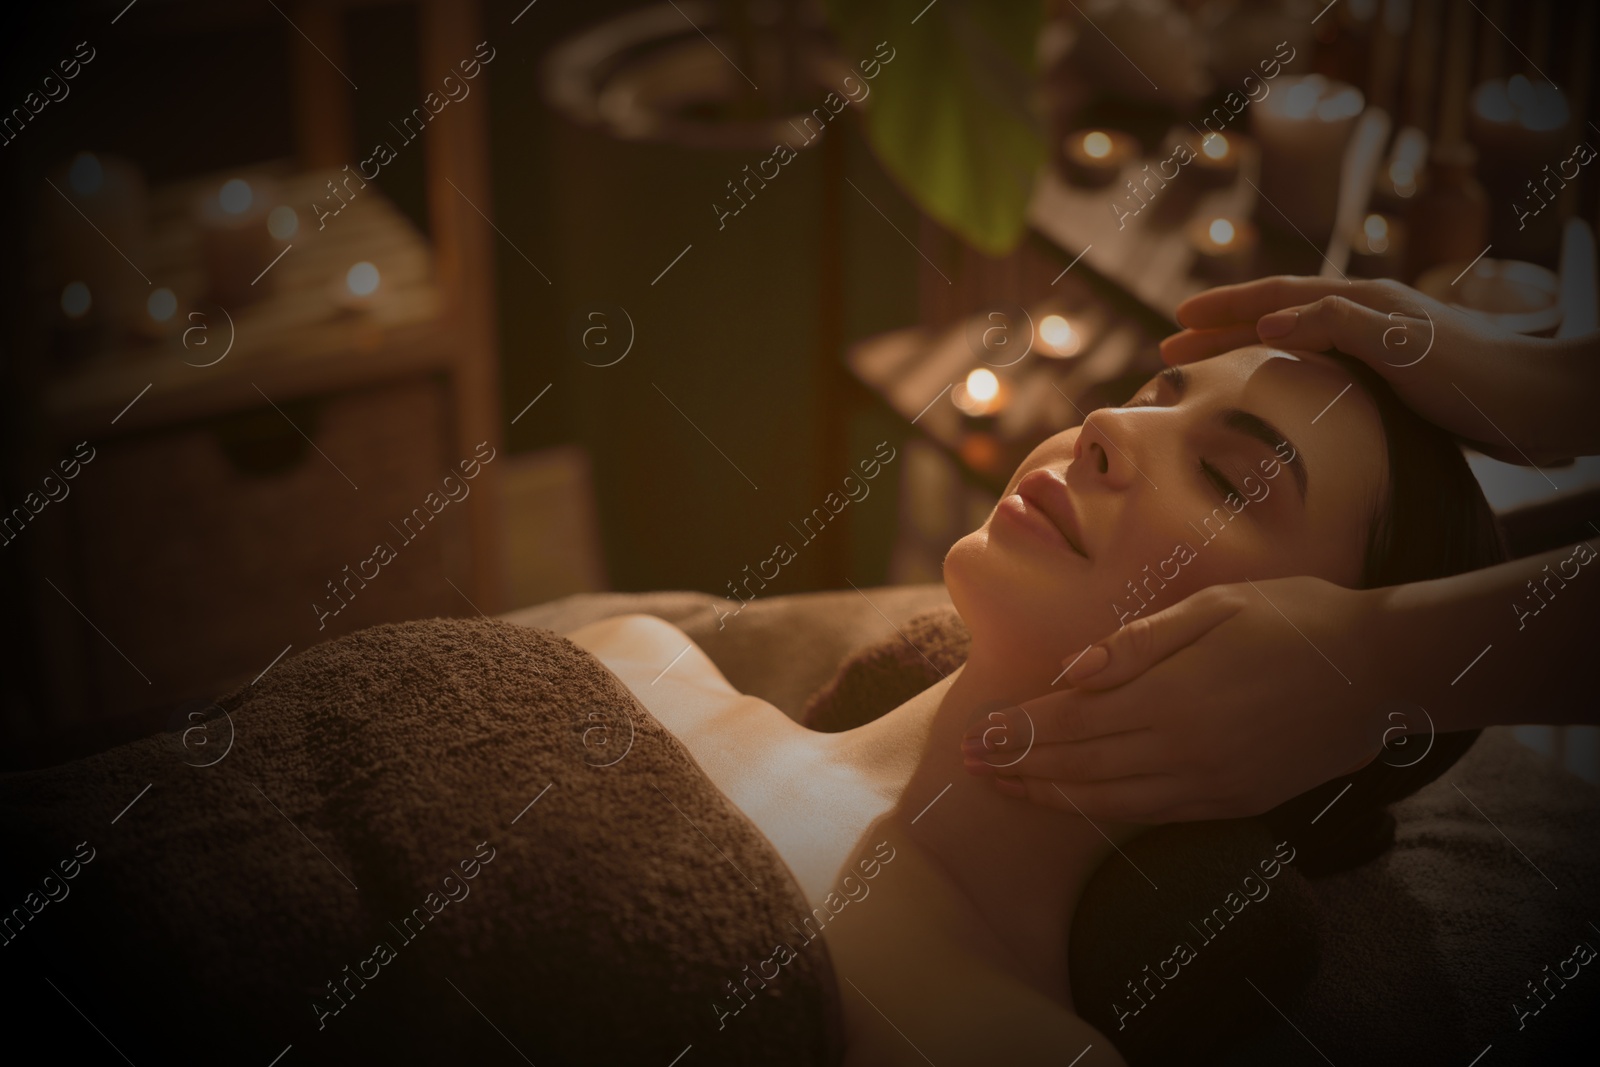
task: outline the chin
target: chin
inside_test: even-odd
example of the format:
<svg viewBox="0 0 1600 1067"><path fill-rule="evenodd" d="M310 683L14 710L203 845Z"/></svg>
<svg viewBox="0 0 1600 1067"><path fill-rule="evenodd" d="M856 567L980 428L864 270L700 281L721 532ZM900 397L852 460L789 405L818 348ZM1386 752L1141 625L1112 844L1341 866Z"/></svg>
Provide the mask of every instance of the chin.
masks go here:
<svg viewBox="0 0 1600 1067"><path fill-rule="evenodd" d="M1081 591L1072 583L1046 575L1038 562L994 542L988 524L959 539L947 553L943 563L944 582L955 608L972 635L974 654L1004 665L1022 678L1031 678L1041 691L1061 672L1061 662L1114 628L1110 615L1098 629L1088 625Z"/></svg>

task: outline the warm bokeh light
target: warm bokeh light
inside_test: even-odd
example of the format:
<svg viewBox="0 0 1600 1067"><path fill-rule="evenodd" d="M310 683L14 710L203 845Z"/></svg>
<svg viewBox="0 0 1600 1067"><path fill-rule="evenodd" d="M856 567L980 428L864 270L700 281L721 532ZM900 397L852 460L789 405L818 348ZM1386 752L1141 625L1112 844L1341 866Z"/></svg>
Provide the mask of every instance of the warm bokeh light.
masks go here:
<svg viewBox="0 0 1600 1067"><path fill-rule="evenodd" d="M1300 119L1309 117L1316 106L1322 91L1322 78L1312 75L1288 88L1284 95L1282 109L1288 117Z"/></svg>
<svg viewBox="0 0 1600 1067"><path fill-rule="evenodd" d="M253 192L247 181L235 178L223 184L219 191L218 201L223 212L232 215L241 215L249 209L253 201Z"/></svg>
<svg viewBox="0 0 1600 1067"><path fill-rule="evenodd" d="M287 205L278 205L270 211L267 220L268 231L273 238L280 240L289 240L298 230L298 217L293 208Z"/></svg>
<svg viewBox="0 0 1600 1067"><path fill-rule="evenodd" d="M71 318L75 319L83 317L91 307L92 301L90 292L86 284L80 281L73 281L64 287L61 297L61 307L65 314Z"/></svg>
<svg viewBox="0 0 1600 1067"><path fill-rule="evenodd" d="M371 295L379 286L379 273L377 269L371 262L363 261L355 264L348 269L346 282L350 292L355 295L363 297Z"/></svg>
<svg viewBox="0 0 1600 1067"><path fill-rule="evenodd" d="M1399 197L1410 197L1416 193L1415 168L1411 162L1404 160L1398 160L1391 164L1389 170L1389 176L1395 192Z"/></svg>
<svg viewBox="0 0 1600 1067"><path fill-rule="evenodd" d="M976 401L986 404L997 396L999 391L999 380L993 372L984 368L977 368L970 372L966 380L966 391Z"/></svg>
<svg viewBox="0 0 1600 1067"><path fill-rule="evenodd" d="M1230 221L1224 218L1216 218L1209 224L1208 233L1212 241L1219 245L1229 245L1235 240L1235 227Z"/></svg>
<svg viewBox="0 0 1600 1067"><path fill-rule="evenodd" d="M1364 98L1359 89L1347 86L1339 91L1322 99L1316 107L1317 117L1325 121L1337 121L1361 114L1364 107Z"/></svg>
<svg viewBox="0 0 1600 1067"><path fill-rule="evenodd" d="M1220 160L1226 158L1231 149L1228 139L1224 135L1214 133L1207 136L1202 143L1202 150L1207 157L1216 160Z"/></svg>
<svg viewBox="0 0 1600 1067"><path fill-rule="evenodd" d="M1081 340L1077 332L1067 319L1057 314L1049 314L1040 321L1039 332L1041 340L1056 354L1064 356L1076 355L1080 347Z"/></svg>
<svg viewBox="0 0 1600 1067"><path fill-rule="evenodd" d="M177 309L177 301L174 293L169 288L158 288L152 292L147 300L147 311L151 319L158 323L163 323L171 319Z"/></svg>
<svg viewBox="0 0 1600 1067"><path fill-rule="evenodd" d="M1099 159L1104 158L1109 155L1112 149L1112 140L1106 133L1099 131L1089 132L1084 138L1083 143L1084 152L1092 158Z"/></svg>
<svg viewBox="0 0 1600 1067"><path fill-rule="evenodd" d="M1516 121L1528 129L1538 131L1560 130L1568 124L1569 110L1565 96L1557 86L1545 80L1531 81L1526 75L1518 74L1509 78L1502 89L1495 83L1489 83L1479 89L1476 102L1480 113L1500 121Z"/></svg>
<svg viewBox="0 0 1600 1067"><path fill-rule="evenodd" d="M1376 214L1370 214L1364 219L1363 227L1370 249L1374 252L1381 252L1387 250L1389 229L1387 220L1383 216Z"/></svg>

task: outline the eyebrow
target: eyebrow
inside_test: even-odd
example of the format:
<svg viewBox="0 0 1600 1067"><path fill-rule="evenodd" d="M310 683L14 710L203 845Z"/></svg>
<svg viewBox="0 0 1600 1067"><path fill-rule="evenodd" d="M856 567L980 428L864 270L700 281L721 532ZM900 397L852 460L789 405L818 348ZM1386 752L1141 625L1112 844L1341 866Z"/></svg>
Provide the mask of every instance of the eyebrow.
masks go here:
<svg viewBox="0 0 1600 1067"><path fill-rule="evenodd" d="M1274 450L1281 460L1281 449L1287 447L1291 458L1282 461L1290 468L1303 504L1307 494L1308 473L1300 451L1277 427L1254 413L1231 407L1220 413L1217 421L1226 428L1265 444ZM1178 400L1182 398L1190 381L1180 366L1165 367L1158 376L1172 387Z"/></svg>

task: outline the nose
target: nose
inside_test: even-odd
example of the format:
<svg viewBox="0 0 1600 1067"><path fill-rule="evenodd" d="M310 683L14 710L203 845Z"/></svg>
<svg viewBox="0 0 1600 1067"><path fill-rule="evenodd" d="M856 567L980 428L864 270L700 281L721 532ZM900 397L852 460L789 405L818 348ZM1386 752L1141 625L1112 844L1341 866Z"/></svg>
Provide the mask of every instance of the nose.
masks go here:
<svg viewBox="0 0 1600 1067"><path fill-rule="evenodd" d="M1136 476L1136 467L1129 451L1133 446L1132 435L1119 409L1101 408L1089 413L1082 424L1074 447L1073 466L1086 471L1089 479L1107 488L1120 489L1128 487Z"/></svg>

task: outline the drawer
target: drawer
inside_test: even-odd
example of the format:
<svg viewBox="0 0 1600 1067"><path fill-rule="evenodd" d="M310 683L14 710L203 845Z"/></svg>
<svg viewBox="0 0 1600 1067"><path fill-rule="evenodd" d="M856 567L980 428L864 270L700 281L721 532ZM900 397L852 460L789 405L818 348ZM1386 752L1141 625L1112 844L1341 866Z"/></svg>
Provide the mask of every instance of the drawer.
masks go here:
<svg viewBox="0 0 1600 1067"><path fill-rule="evenodd" d="M220 684L253 677L291 643L295 650L374 623L472 611L448 580L463 584L467 547L465 507L440 492L442 480L464 456L449 455L449 396L442 379L420 378L374 388L239 412L223 418L95 443L97 453L67 500L73 599L104 637L84 626L81 641L86 686L79 687L93 715L118 713L186 697L214 695ZM393 555L379 567L369 562L377 545L389 545Z"/></svg>

